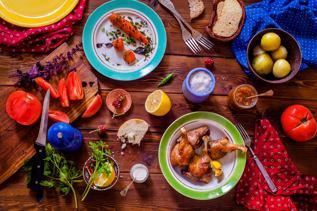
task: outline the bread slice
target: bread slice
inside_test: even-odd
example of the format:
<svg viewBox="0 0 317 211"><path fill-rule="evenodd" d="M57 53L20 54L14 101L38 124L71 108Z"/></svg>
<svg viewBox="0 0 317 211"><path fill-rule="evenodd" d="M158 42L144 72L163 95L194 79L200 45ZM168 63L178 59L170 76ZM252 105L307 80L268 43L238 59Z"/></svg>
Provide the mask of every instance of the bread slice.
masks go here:
<svg viewBox="0 0 317 211"><path fill-rule="evenodd" d="M224 1L220 1L217 5L217 7L216 14L217 12L217 17L220 18L220 16L221 16L224 4Z"/></svg>
<svg viewBox="0 0 317 211"><path fill-rule="evenodd" d="M238 30L240 21L241 21L243 12L241 6L237 0L225 0L221 11L221 14L217 19L212 29L214 33L218 36L225 37L229 37L235 34ZM217 9L218 11L218 6Z"/></svg>
<svg viewBox="0 0 317 211"><path fill-rule="evenodd" d="M119 129L117 135L119 139L120 139L122 143L129 143L133 145L140 145L140 144L146 133L149 127L149 124L145 121L141 119L130 119L122 124Z"/></svg>
<svg viewBox="0 0 317 211"><path fill-rule="evenodd" d="M198 17L198 16L202 14L205 8L204 4L202 0L188 0L189 7L190 13L190 18L191 20Z"/></svg>

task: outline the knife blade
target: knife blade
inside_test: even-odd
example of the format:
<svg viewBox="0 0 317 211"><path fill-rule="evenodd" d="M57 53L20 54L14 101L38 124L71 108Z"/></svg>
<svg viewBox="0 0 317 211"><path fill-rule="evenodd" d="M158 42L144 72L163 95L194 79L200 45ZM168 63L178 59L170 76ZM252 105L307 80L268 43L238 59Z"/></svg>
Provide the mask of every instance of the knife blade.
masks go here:
<svg viewBox="0 0 317 211"><path fill-rule="evenodd" d="M36 153L32 159L32 165L31 178L29 183L28 184L28 188L29 188L34 191L36 191L36 197L39 202L43 197L43 186L40 185L43 176L44 166L45 151L46 140L47 136L48 116L49 105L50 95L50 91L48 90L45 95L44 101L43 104L41 120L40 127L37 139L36 140L34 145L36 152Z"/></svg>

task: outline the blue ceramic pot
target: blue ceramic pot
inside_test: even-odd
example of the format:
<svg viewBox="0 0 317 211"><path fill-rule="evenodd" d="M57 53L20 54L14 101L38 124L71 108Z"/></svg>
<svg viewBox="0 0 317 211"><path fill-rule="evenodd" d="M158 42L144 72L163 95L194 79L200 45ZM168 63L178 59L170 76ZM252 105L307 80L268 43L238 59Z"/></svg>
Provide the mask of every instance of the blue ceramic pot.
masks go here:
<svg viewBox="0 0 317 211"><path fill-rule="evenodd" d="M211 71L205 68L196 68L192 70L188 73L188 74L183 82L182 87L183 94L187 100L193 103L200 103L208 99L209 95L213 92L215 85L216 81L214 76L211 72ZM206 73L210 76L211 80L211 81L207 90L203 92L198 92L194 90L190 87L190 79L193 74L201 71L202 71Z"/></svg>
<svg viewBox="0 0 317 211"><path fill-rule="evenodd" d="M66 123L60 122L54 124L49 128L48 133L48 140L51 145L56 149L61 151L70 152L78 150L81 146L83 142L83 136L81 132L77 129Z"/></svg>

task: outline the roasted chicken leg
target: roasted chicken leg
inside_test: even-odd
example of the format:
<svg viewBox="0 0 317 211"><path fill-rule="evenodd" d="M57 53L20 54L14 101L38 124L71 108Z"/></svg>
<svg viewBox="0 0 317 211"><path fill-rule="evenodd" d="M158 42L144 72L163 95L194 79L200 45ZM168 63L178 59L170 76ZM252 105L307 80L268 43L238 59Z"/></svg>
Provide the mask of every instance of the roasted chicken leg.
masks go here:
<svg viewBox="0 0 317 211"><path fill-rule="evenodd" d="M216 160L217 160L225 156L227 152L231 152L237 150L241 150L242 152L246 152L247 150L247 148L245 146L229 143L229 141L227 137L217 140L213 141L209 141L210 149L210 155L211 159Z"/></svg>
<svg viewBox="0 0 317 211"><path fill-rule="evenodd" d="M187 133L188 140L191 145L196 148L197 147L199 147L201 142L202 137L205 135L209 132L209 128L207 126L203 126L189 131ZM182 139L182 137L179 138Z"/></svg>
<svg viewBox="0 0 317 211"><path fill-rule="evenodd" d="M208 153L208 143L209 139L207 135L202 138L204 142L204 148L201 154L199 155L195 155L190 163L188 168L188 172L187 172L184 174L190 178L190 179L207 183L211 180L211 169L210 162L211 160Z"/></svg>
<svg viewBox="0 0 317 211"><path fill-rule="evenodd" d="M187 166L189 163L191 158L193 157L194 153L193 147L191 145L188 141L187 132L185 128L181 128L181 135L179 139L176 141L178 142L174 147L172 150L171 155L171 163L173 166L177 166L182 167Z"/></svg>

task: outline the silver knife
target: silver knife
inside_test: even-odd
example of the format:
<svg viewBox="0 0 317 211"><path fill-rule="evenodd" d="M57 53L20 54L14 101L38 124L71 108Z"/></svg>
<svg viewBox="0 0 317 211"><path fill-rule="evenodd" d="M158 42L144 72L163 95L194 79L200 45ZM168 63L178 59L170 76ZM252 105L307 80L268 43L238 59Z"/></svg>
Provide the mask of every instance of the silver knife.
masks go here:
<svg viewBox="0 0 317 211"><path fill-rule="evenodd" d="M43 197L43 186L40 185L43 176L44 166L45 151L46 140L47 138L48 116L49 105L50 97L50 91L48 90L45 95L45 97L43 103L42 113L40 127L37 139L36 139L34 147L35 147L36 153L32 159L32 165L31 178L29 183L28 184L28 188L37 192L36 196L39 202Z"/></svg>

